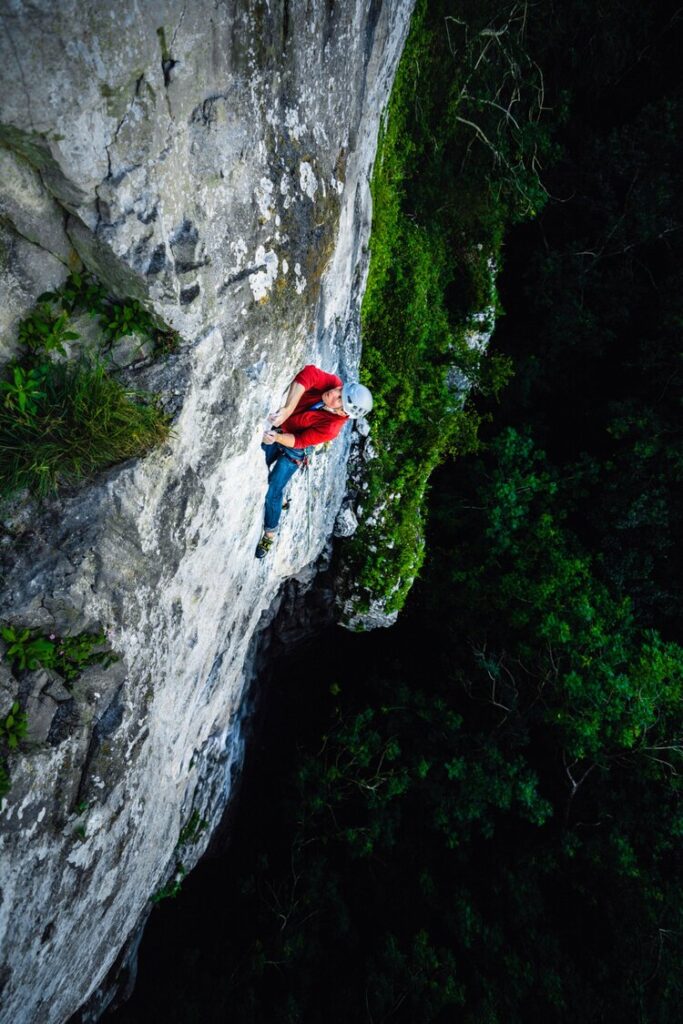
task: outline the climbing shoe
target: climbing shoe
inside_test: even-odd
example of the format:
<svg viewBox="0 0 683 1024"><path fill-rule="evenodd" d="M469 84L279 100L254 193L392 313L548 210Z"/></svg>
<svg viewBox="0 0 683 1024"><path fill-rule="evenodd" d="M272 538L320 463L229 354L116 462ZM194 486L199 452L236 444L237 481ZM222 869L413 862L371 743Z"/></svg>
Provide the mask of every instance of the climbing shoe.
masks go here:
<svg viewBox="0 0 683 1024"><path fill-rule="evenodd" d="M283 502L282 506L282 510L284 511L288 511L290 507L290 501L291 500L287 499Z"/></svg>
<svg viewBox="0 0 683 1024"><path fill-rule="evenodd" d="M260 559L264 558L272 546L275 538L264 533L256 549L255 554L256 558Z"/></svg>

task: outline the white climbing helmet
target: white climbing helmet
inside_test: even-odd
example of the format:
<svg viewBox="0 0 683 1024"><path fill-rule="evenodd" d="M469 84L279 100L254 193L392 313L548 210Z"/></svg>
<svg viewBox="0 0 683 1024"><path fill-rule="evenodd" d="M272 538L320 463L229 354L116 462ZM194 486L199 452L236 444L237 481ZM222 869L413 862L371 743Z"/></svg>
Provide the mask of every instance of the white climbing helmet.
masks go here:
<svg viewBox="0 0 683 1024"><path fill-rule="evenodd" d="M373 405L373 401L371 393L368 388L357 382L348 382L343 385L342 392L342 402L344 411L352 418L358 418L367 415L372 409Z"/></svg>

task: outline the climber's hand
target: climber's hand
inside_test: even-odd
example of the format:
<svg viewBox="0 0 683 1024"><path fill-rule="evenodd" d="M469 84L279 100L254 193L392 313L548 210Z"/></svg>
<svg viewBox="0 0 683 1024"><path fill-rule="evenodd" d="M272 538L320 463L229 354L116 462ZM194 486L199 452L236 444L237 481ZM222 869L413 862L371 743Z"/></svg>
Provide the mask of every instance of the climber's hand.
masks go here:
<svg viewBox="0 0 683 1024"><path fill-rule="evenodd" d="M274 427L280 426L291 414L291 410L287 407L283 406L275 412L270 414L268 418L272 423Z"/></svg>

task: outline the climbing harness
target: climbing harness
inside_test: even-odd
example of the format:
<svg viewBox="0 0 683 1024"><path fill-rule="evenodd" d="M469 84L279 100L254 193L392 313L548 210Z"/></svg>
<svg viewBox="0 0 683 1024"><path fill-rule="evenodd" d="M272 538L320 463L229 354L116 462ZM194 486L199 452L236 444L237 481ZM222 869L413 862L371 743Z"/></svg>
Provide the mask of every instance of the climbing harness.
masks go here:
<svg viewBox="0 0 683 1024"><path fill-rule="evenodd" d="M309 459L308 455L304 455L304 457L300 459L295 457L291 455L285 450L284 451L284 446L280 446L283 450L282 454L290 461L303 468L307 468L309 464Z"/></svg>

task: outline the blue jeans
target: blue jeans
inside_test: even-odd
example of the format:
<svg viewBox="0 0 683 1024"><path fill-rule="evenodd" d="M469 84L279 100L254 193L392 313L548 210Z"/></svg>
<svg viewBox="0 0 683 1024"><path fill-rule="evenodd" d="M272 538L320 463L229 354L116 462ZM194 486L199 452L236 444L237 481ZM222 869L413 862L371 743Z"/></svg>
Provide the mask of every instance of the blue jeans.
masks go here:
<svg viewBox="0 0 683 1024"><path fill-rule="evenodd" d="M275 531L278 526L282 509L283 495L286 485L297 470L307 453L307 449L287 448L276 442L270 445L261 444L265 455L266 463L269 468L269 484L265 502L264 529L269 532Z"/></svg>

